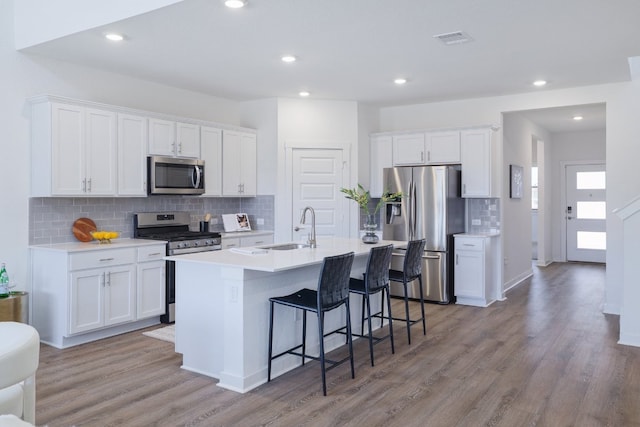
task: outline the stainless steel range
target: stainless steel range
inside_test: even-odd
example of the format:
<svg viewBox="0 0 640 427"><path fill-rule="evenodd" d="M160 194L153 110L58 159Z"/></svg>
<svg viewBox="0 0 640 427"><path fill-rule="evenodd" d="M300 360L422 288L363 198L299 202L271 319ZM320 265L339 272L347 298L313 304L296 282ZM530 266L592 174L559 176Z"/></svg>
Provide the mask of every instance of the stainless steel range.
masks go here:
<svg viewBox="0 0 640 427"><path fill-rule="evenodd" d="M134 213L134 237L147 239L167 241L166 255L178 255L199 252L221 250L221 233L193 231L189 231L190 217L189 212L173 212L151 213ZM166 261L166 314L160 317L163 323L171 323L175 321L175 263L171 261Z"/></svg>

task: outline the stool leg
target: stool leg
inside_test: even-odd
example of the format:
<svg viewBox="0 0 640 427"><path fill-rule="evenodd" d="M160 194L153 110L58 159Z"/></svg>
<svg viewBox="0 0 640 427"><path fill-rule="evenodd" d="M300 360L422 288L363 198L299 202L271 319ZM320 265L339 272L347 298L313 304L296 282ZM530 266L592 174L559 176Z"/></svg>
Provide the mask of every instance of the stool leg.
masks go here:
<svg viewBox="0 0 640 427"><path fill-rule="evenodd" d="M361 312L361 336L364 336L364 331L365 315L365 311L366 297L363 293L362 297Z"/></svg>
<svg viewBox="0 0 640 427"><path fill-rule="evenodd" d="M405 309L406 317L406 324L408 339L408 343L410 346L411 342L410 329L411 324L409 308L408 297L408 291L406 277L404 280L403 278L404 296Z"/></svg>
<svg viewBox="0 0 640 427"><path fill-rule="evenodd" d="M422 284L422 280L421 276L422 275L418 276L420 289L420 297L421 311L422 317L423 331L423 335L426 335L426 323L425 308L424 301Z"/></svg>
<svg viewBox="0 0 640 427"><path fill-rule="evenodd" d="M350 307L349 298L345 299L346 309L346 316L347 334L347 338L349 349L350 360L351 370L352 379L355 378L354 363L353 351L352 338L352 328L350 316Z"/></svg>
<svg viewBox="0 0 640 427"><path fill-rule="evenodd" d="M271 379L272 358L273 340L273 333L274 303L272 300L270 303L270 315L269 334L269 338L268 371L268 383Z"/></svg>
<svg viewBox="0 0 640 427"><path fill-rule="evenodd" d="M322 381L323 389L323 395L326 396L326 378L325 368L324 345L324 334L323 330L324 330L323 326L324 322L324 313L320 310L318 313L318 322L319 344L320 360Z"/></svg>
<svg viewBox="0 0 640 427"><path fill-rule="evenodd" d="M387 303L388 307L389 317L388 316L389 322L389 332L391 344L392 354L395 354L394 343L393 330L392 323L391 302L389 288L388 286L384 288L383 289L382 293L386 292Z"/></svg>
<svg viewBox="0 0 640 427"><path fill-rule="evenodd" d="M302 365L306 364L305 363L306 347L306 334L307 314L307 310L303 310L303 316L302 337Z"/></svg>
<svg viewBox="0 0 640 427"><path fill-rule="evenodd" d="M367 293L365 297L367 309L367 313L368 335L370 352L371 366L374 366L373 340L372 333L371 314L370 299L370 295Z"/></svg>

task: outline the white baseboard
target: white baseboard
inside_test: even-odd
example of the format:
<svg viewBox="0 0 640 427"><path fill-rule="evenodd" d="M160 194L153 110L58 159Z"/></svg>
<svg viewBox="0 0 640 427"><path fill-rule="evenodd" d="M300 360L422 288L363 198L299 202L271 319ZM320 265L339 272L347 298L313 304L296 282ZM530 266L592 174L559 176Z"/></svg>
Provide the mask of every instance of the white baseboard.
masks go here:
<svg viewBox="0 0 640 427"><path fill-rule="evenodd" d="M505 293L520 284L527 279L533 275L533 271L534 270L530 269L525 271L511 280L505 283L504 284L504 290L503 292Z"/></svg>

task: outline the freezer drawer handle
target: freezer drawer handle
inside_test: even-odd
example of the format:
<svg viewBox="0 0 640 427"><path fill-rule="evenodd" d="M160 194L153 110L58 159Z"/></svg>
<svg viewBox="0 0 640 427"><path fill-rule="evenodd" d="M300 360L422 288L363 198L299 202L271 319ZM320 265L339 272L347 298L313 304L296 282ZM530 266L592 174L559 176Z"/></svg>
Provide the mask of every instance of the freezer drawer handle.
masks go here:
<svg viewBox="0 0 640 427"><path fill-rule="evenodd" d="M428 259L440 259L440 256L426 255L428 256L423 256L423 258Z"/></svg>

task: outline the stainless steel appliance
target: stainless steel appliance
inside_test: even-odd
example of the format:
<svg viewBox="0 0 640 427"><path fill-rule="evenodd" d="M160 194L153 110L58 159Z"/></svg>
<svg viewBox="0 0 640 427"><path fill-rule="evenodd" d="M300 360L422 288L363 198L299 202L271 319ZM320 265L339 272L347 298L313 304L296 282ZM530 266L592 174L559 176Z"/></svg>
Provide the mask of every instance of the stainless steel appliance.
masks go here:
<svg viewBox="0 0 640 427"><path fill-rule="evenodd" d="M167 241L166 250L166 255L178 255L199 252L221 250L221 234L216 232L189 231L190 214L186 212L165 212L163 213L134 213L134 237L147 239ZM166 292L166 313L160 317L163 323L171 323L175 321L175 261L166 261L166 278L165 282Z"/></svg>
<svg viewBox="0 0 640 427"><path fill-rule="evenodd" d="M423 259L423 291L425 300L445 304L453 302L453 234L464 231L465 205L460 195L460 166L422 166L418 167L406 167L386 168L383 172L384 190L392 192L403 192L402 201L386 203L383 212L383 239L405 241L425 238L426 244ZM402 251L395 251L391 264L393 269L401 270L404 257ZM409 288L409 298L419 298L418 281L413 281ZM403 295L402 286L392 282L391 295Z"/></svg>
<svg viewBox="0 0 640 427"><path fill-rule="evenodd" d="M203 160L154 156L150 156L147 163L148 181L148 194L153 195L179 194L184 195L199 195L205 193L204 180L205 166Z"/></svg>

